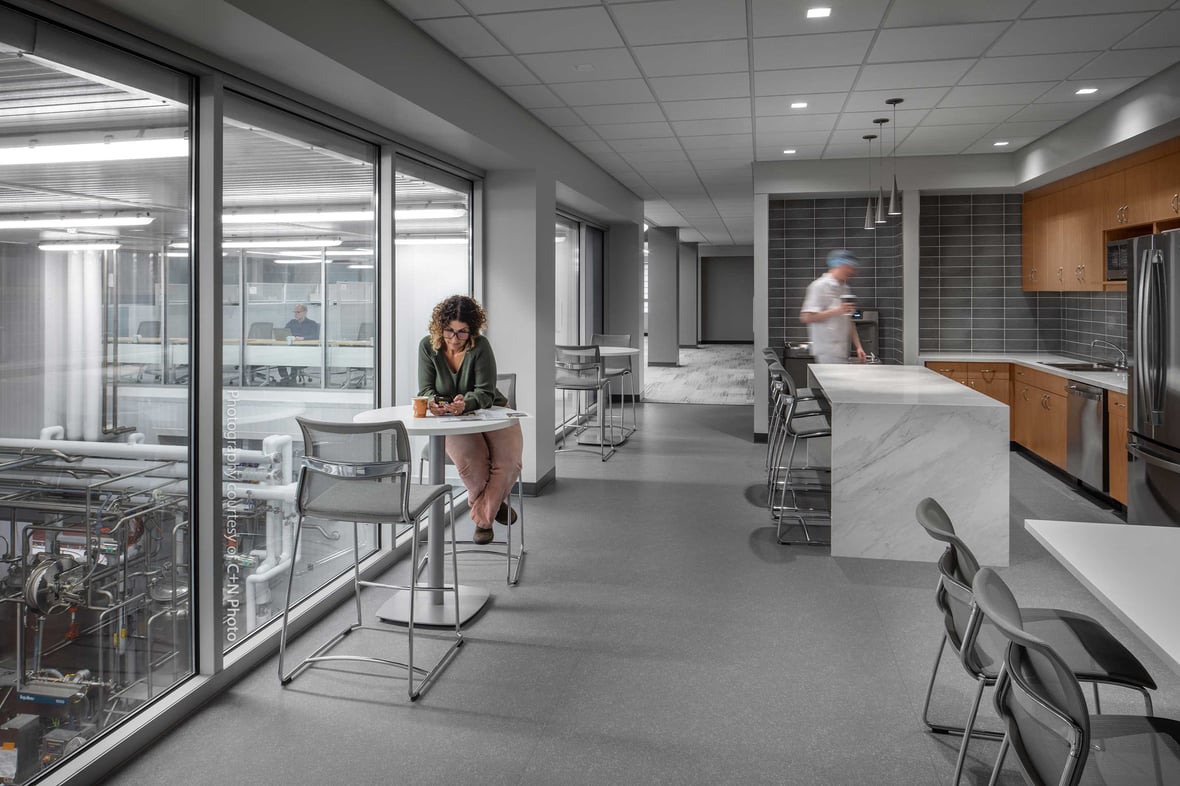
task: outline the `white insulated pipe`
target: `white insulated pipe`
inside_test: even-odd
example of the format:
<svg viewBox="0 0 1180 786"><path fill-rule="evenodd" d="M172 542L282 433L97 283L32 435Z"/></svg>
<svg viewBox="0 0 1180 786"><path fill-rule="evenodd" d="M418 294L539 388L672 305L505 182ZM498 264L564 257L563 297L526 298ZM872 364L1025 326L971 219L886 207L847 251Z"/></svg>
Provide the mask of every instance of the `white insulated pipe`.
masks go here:
<svg viewBox="0 0 1180 786"><path fill-rule="evenodd" d="M39 438L44 441L57 440L64 438L65 430L62 426L58 425L59 426L50 426L46 427L41 430Z"/></svg>
<svg viewBox="0 0 1180 786"><path fill-rule="evenodd" d="M42 332L45 378L43 409L43 423L64 423L66 388L64 370L65 337L61 295L66 291L66 259L61 253L44 252L42 272L43 311Z"/></svg>
<svg viewBox="0 0 1180 786"><path fill-rule="evenodd" d="M61 372L60 384L65 386L64 417L67 436L71 439L83 439L83 377L80 365L83 352L80 317L83 307L82 301L81 272L82 261L80 253L72 252L67 255L65 281L66 307L64 313L58 312L63 322L65 335L63 356L59 359Z"/></svg>
<svg viewBox="0 0 1180 786"><path fill-rule="evenodd" d="M0 438L0 449L8 448L21 450L34 449L55 450L66 454L99 457L156 460L184 462L188 460L189 448L184 446L149 444L130 444L119 442L94 442L78 440L13 438ZM279 461L283 457L277 453L269 453L259 450L238 450L233 452L237 463L261 464Z"/></svg>
<svg viewBox="0 0 1180 786"><path fill-rule="evenodd" d="M102 261L104 252L86 251L81 253L82 261L80 270L83 298L78 327L81 338L82 353L81 357L83 390L82 395L83 414L81 438L90 442L101 438L103 425L102 397L104 384L102 367L104 334L103 329L103 288Z"/></svg>

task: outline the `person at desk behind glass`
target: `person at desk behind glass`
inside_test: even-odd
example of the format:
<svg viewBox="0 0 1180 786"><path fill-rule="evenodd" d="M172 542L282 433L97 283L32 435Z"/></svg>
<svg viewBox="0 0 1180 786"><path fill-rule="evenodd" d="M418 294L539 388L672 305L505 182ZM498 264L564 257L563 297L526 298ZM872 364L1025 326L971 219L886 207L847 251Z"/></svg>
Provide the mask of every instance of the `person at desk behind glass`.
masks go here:
<svg viewBox="0 0 1180 786"><path fill-rule="evenodd" d="M867 359L851 316L855 308L851 300L851 291L847 283L856 273L859 263L858 258L848 250L838 249L830 252L827 257L828 271L808 286L800 314L801 321L808 326L813 355L820 364L848 363L849 358L849 343L855 346L857 356L861 363Z"/></svg>
<svg viewBox="0 0 1180 786"><path fill-rule="evenodd" d="M319 340L319 323L307 317L307 307L303 304L295 304L293 311L294 317L286 323L285 328L296 341L311 340ZM279 367L280 384L287 385L293 384L305 367Z"/></svg>

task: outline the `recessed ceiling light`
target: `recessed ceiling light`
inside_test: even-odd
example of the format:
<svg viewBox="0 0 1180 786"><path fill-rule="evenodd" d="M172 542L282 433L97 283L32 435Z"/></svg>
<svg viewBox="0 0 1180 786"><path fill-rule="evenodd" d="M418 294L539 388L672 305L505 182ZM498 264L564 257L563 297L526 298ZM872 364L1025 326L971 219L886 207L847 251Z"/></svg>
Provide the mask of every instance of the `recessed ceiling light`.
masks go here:
<svg viewBox="0 0 1180 786"><path fill-rule="evenodd" d="M121 244L112 242L108 243L100 242L95 243L42 243L37 247L43 251L85 251L116 250L121 248Z"/></svg>
<svg viewBox="0 0 1180 786"><path fill-rule="evenodd" d="M831 14L831 7L815 7L807 10L806 18L828 18Z"/></svg>
<svg viewBox="0 0 1180 786"><path fill-rule="evenodd" d="M1009 145L1009 141L995 141L994 143L993 141L993 146L1000 147L1006 146Z"/></svg>
<svg viewBox="0 0 1180 786"><path fill-rule="evenodd" d="M807 108L808 104L807 102L793 102L789 105L793 109L798 109Z"/></svg>
<svg viewBox="0 0 1180 786"><path fill-rule="evenodd" d="M796 154L797 151L794 149L784 149L782 154L791 155Z"/></svg>
<svg viewBox="0 0 1180 786"><path fill-rule="evenodd" d="M1097 88L1089 87L1081 88L1074 92L1079 95L1088 95L1093 94L1097 92Z"/></svg>

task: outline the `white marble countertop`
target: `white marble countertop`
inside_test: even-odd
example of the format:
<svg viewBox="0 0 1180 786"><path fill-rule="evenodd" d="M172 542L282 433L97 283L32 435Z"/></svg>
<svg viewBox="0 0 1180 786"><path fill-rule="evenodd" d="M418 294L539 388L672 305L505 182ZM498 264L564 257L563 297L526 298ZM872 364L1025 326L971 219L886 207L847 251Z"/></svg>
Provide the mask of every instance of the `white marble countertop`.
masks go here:
<svg viewBox="0 0 1180 786"><path fill-rule="evenodd" d="M1024 527L1088 589L1176 672L1180 674L1180 625L1176 624L1175 600L1180 594L1180 574L1175 567L1180 555L1180 528L1167 526L1141 526L1120 524L1038 520L1027 520Z"/></svg>
<svg viewBox="0 0 1180 786"><path fill-rule="evenodd" d="M941 352L924 352L919 354L919 362L924 363L930 361L961 362L994 362L1012 363L1051 373L1070 379L1098 386L1112 391L1127 393L1127 374L1114 372L1071 371L1055 368L1044 364L1055 362L1087 362L1082 359L1051 353ZM1103 361L1111 361L1109 354L1103 354L1099 359Z"/></svg>
<svg viewBox="0 0 1180 786"><path fill-rule="evenodd" d="M1004 404L921 366L901 366L874 364L812 364L808 370L822 388L826 397L834 404L883 404L988 407L1007 408Z"/></svg>

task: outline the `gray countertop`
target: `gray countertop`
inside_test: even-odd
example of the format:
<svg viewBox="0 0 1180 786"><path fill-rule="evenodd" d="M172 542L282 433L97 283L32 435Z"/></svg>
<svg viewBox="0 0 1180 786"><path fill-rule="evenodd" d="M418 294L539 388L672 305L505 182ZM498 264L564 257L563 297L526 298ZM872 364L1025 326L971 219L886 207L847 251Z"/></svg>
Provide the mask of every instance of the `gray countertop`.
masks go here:
<svg viewBox="0 0 1180 786"><path fill-rule="evenodd" d="M817 364L809 366L809 371L822 388L826 397L834 404L884 404L987 407L1005 407L1005 404L920 366L903 366L870 364Z"/></svg>
<svg viewBox="0 0 1180 786"><path fill-rule="evenodd" d="M1016 364L1057 375L1066 378L1098 386L1108 390L1123 393L1127 393L1127 373L1114 372L1068 371L1044 365L1051 362L1078 362L1078 358L1051 353L949 352L924 352L919 354L919 362L923 363L933 361L958 362L991 362Z"/></svg>

